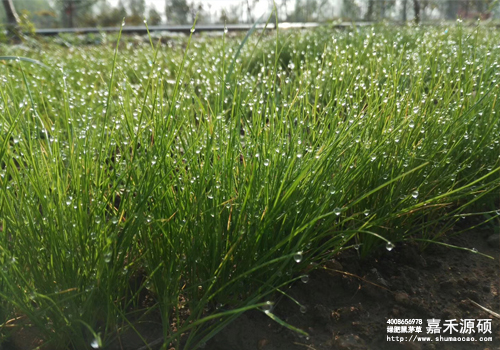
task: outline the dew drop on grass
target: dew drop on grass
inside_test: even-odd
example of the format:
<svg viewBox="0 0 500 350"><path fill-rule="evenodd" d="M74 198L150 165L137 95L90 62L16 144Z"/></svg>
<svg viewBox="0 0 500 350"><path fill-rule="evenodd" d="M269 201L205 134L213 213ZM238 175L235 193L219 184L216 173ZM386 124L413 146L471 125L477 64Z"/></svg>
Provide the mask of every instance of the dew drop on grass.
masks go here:
<svg viewBox="0 0 500 350"><path fill-rule="evenodd" d="M418 197L419 193L418 191L413 191L412 193L412 197L416 199Z"/></svg>
<svg viewBox="0 0 500 350"><path fill-rule="evenodd" d="M224 28L224 33L228 33L228 29L226 25Z"/></svg>
<svg viewBox="0 0 500 350"><path fill-rule="evenodd" d="M98 224L102 221L101 220L100 216L96 216L95 219L95 223Z"/></svg>
<svg viewBox="0 0 500 350"><path fill-rule="evenodd" d="M297 158L302 158L302 154L298 153L300 154L297 154Z"/></svg>
<svg viewBox="0 0 500 350"><path fill-rule="evenodd" d="M360 246L360 244L356 244L353 246L355 250L359 250Z"/></svg>
<svg viewBox="0 0 500 350"><path fill-rule="evenodd" d="M94 349L98 349L99 347L99 343L97 339L93 339L91 343L90 342L90 346Z"/></svg>
<svg viewBox="0 0 500 350"><path fill-rule="evenodd" d="M307 307L303 305L301 305L300 308L300 312L302 313L306 313L307 311Z"/></svg>
<svg viewBox="0 0 500 350"><path fill-rule="evenodd" d="M496 212L497 215L500 215L500 209L497 209Z"/></svg>
<svg viewBox="0 0 500 350"><path fill-rule="evenodd" d="M303 256L302 252L298 252L293 256L293 260L294 259L296 263L300 263L302 260Z"/></svg>
<svg viewBox="0 0 500 350"><path fill-rule="evenodd" d="M364 215L367 216L370 214L370 210L369 209L365 209L364 211Z"/></svg>
<svg viewBox="0 0 500 350"><path fill-rule="evenodd" d="M266 159L263 164L265 165L263 166L267 166L265 167L269 166L269 159Z"/></svg>
<svg viewBox="0 0 500 350"><path fill-rule="evenodd" d="M190 32L193 33L195 32L195 28L191 28Z"/></svg>
<svg viewBox="0 0 500 350"><path fill-rule="evenodd" d="M267 301L263 307L262 306L262 310L266 313L267 313L271 312L273 305L274 304L270 301Z"/></svg>
<svg viewBox="0 0 500 350"><path fill-rule="evenodd" d="M478 250L476 248L472 248L472 250L474 253L478 253Z"/></svg>
<svg viewBox="0 0 500 350"><path fill-rule="evenodd" d="M304 275L301 277L301 281L304 283L308 283L309 279L309 276L308 275Z"/></svg>
<svg viewBox="0 0 500 350"><path fill-rule="evenodd" d="M117 217L113 217L111 220L112 224L117 224L118 222L118 218Z"/></svg>
<svg viewBox="0 0 500 350"><path fill-rule="evenodd" d="M387 251L392 251L395 246L392 242L388 242L387 241L386 246Z"/></svg>
<svg viewBox="0 0 500 350"><path fill-rule="evenodd" d="M409 126L410 128L414 128L415 125L413 121L410 121Z"/></svg>
<svg viewBox="0 0 500 350"><path fill-rule="evenodd" d="M337 208L334 209L334 213L338 216L341 214L341 209L337 207Z"/></svg>

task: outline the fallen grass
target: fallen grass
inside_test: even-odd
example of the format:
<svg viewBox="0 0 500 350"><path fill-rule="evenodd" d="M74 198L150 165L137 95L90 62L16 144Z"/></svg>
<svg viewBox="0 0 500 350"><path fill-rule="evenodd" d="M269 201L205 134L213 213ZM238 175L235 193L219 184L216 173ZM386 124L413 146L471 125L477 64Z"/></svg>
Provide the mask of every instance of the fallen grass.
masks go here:
<svg viewBox="0 0 500 350"><path fill-rule="evenodd" d="M301 278L307 269L342 249L355 246L364 255L381 246L393 250L405 239L435 240L463 215L479 210L497 215L500 166L498 108L500 64L499 32L485 28L467 29L459 26L447 28L365 28L340 32L325 29L249 37L245 46L239 46L239 39L198 37L157 43L133 43L126 37L114 48L109 45L61 47L51 43L23 54L49 67L51 71L11 60L3 62L0 86L1 229L0 244L0 311L5 335L16 317L23 315L41 332L48 348L97 348L113 342L117 334L134 328L144 313L161 314L164 343L187 349L198 347L246 310L260 309L281 324L272 311L272 293ZM4 47L8 57L20 55L15 48Z"/></svg>

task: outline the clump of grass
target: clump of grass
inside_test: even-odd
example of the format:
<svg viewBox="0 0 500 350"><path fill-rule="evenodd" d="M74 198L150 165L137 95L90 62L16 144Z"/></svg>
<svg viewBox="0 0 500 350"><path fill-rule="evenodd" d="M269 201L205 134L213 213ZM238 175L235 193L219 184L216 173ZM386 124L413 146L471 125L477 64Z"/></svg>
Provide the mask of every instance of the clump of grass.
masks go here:
<svg viewBox="0 0 500 350"><path fill-rule="evenodd" d="M29 56L51 67L50 71L18 61L3 62L0 86L1 227L0 250L0 310L6 321L20 315L39 328L50 347L89 348L112 342L115 336L141 321L141 315L153 312L161 315L164 341L188 349L201 345L245 310L259 308L278 321L268 301L274 292L302 276L304 269L351 245L360 243L363 255L381 246L391 249L404 239L433 240L471 207L494 213L492 195L499 187L498 59L498 33L480 28L473 31L459 26L452 28L368 28L334 33L327 29L251 37L239 52L239 40L201 37L156 44L76 47L63 48L48 44L44 52L32 52Z"/></svg>

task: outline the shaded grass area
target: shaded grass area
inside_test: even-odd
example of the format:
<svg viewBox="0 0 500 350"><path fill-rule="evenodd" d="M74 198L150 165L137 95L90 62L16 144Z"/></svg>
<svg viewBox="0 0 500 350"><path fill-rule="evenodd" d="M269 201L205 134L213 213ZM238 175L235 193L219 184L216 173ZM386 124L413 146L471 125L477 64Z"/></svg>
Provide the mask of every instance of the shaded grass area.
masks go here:
<svg viewBox="0 0 500 350"><path fill-rule="evenodd" d="M354 246L364 255L382 246L391 251L403 240L434 241L461 216L481 213L492 220L498 215L500 134L498 101L500 66L499 32L486 28L466 29L459 26L447 28L367 28L338 32L325 29L251 36L242 48L240 39L200 37L142 44L124 40L115 46L62 47L50 43L20 52L5 46L6 55L24 55L44 63L49 69L19 61L2 61L0 89L1 224L0 249L0 286L2 333L6 338L19 316L38 329L48 348L95 348L112 344L120 333L133 331L138 323L150 313L160 314L165 344L188 349L199 347L245 310L260 309L279 323L272 311L271 296L338 251Z"/></svg>

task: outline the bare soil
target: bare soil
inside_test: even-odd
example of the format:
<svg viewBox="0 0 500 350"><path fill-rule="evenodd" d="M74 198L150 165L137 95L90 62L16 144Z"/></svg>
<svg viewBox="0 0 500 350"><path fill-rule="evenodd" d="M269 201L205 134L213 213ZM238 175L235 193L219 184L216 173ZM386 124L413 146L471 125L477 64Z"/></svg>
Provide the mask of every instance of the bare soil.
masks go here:
<svg viewBox="0 0 500 350"><path fill-rule="evenodd" d="M308 308L303 314L299 306L285 297L278 302L273 312L286 322L309 333L309 339L299 335L276 323L259 311L246 313L208 343L204 350L315 350L338 349L350 350L373 349L500 349L500 320L483 310L472 301L498 313L500 309L499 295L500 277L498 234L487 230L483 230L445 239L449 244L476 249L480 252L494 257L494 260L466 251L433 244L421 253L417 244L399 244L391 251L381 251L375 256L360 260L355 250L344 251L320 269L311 273L307 284L298 282L288 290L288 294ZM456 319L458 324L462 319L492 319L491 342L393 342L387 340L387 336L411 336L412 334L387 334L388 319L422 319L422 336L426 336L427 319L441 319L441 326L445 320ZM472 334L477 340L481 334ZM456 333L457 337L467 335Z"/></svg>
<svg viewBox="0 0 500 350"><path fill-rule="evenodd" d="M305 310L285 296L277 300L272 312L286 322L307 332L309 337L304 337L276 323L261 311L253 311L245 313L207 343L203 350L317 350L336 349L345 350L382 349L386 350L397 349L415 350L422 349L500 349L500 320L474 303L475 302L496 313L500 312L499 292L500 288L500 233L485 229L456 236L444 238L443 242L463 247L476 248L479 252L495 257L490 259L475 253L433 244L421 253L417 244L400 243L391 251L381 250L362 260L354 249L344 251L318 269L311 272L307 283L297 282L287 290L287 294L305 306ZM457 319L457 323L464 319L491 319L491 333L492 341L448 342L388 341L387 336L414 336L418 333L397 334L388 332L388 319L422 319L422 336L426 336L427 319L441 319L441 326L445 320ZM149 349L136 333L124 334L108 350L126 350L159 349L161 342L161 328L158 315L152 315L151 323L137 325L137 329L149 344ZM41 345L40 337L28 329L20 328L0 350L26 350ZM478 340L482 334L470 334ZM465 334L454 333L459 337Z"/></svg>

